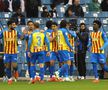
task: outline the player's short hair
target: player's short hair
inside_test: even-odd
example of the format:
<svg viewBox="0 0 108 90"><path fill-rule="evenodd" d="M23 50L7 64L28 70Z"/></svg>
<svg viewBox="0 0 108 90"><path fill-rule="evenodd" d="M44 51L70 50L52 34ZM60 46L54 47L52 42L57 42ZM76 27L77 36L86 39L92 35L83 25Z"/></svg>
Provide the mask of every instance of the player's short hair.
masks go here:
<svg viewBox="0 0 108 90"><path fill-rule="evenodd" d="M98 24L99 28L100 28L102 24L101 21L97 20L95 20L92 22Z"/></svg>
<svg viewBox="0 0 108 90"><path fill-rule="evenodd" d="M60 23L60 28L66 28L67 24L67 21L66 20L62 20Z"/></svg>
<svg viewBox="0 0 108 90"><path fill-rule="evenodd" d="M29 23L33 23L34 25L34 22L30 20L30 21L27 22L27 26Z"/></svg>
<svg viewBox="0 0 108 90"><path fill-rule="evenodd" d="M80 28L82 25L86 26L85 23L80 23Z"/></svg>
<svg viewBox="0 0 108 90"><path fill-rule="evenodd" d="M52 23L52 21L50 20L46 22L46 27L49 29L51 29Z"/></svg>
<svg viewBox="0 0 108 90"><path fill-rule="evenodd" d="M7 26L11 25L13 23L17 23L13 20L9 20L7 23Z"/></svg>
<svg viewBox="0 0 108 90"><path fill-rule="evenodd" d="M56 22L52 22L52 26L53 25L59 26L58 25Z"/></svg>
<svg viewBox="0 0 108 90"><path fill-rule="evenodd" d="M39 28L39 23L38 22L34 22L34 26L37 28Z"/></svg>

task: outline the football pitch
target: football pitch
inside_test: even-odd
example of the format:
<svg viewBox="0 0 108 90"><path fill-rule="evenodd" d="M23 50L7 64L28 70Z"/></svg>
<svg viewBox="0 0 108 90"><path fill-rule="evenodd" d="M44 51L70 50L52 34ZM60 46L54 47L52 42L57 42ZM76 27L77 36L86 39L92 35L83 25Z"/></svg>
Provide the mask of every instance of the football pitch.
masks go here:
<svg viewBox="0 0 108 90"><path fill-rule="evenodd" d="M108 80L100 80L100 82L98 83L92 83L92 80L77 80L79 81L71 82L46 82L43 84L38 83L32 84L28 84L28 81L19 81L15 83L14 81L12 85L9 85L5 82L0 82L0 90L108 90Z"/></svg>

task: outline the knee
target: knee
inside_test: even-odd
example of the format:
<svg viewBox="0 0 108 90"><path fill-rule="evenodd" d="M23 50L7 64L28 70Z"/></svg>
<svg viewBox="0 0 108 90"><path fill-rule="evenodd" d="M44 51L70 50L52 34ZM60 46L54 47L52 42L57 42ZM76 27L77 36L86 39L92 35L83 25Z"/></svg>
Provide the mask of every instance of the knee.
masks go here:
<svg viewBox="0 0 108 90"><path fill-rule="evenodd" d="M39 64L39 67L42 68L44 67L44 64Z"/></svg>

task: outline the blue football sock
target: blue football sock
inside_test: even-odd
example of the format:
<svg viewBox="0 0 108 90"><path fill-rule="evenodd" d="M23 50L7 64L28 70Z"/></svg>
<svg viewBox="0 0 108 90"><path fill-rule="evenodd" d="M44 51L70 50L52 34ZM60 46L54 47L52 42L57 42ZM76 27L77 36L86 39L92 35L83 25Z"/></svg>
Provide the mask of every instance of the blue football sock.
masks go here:
<svg viewBox="0 0 108 90"><path fill-rule="evenodd" d="M31 76L30 74L31 77L30 78L34 79L35 75L35 70L34 66L30 66L30 72Z"/></svg>
<svg viewBox="0 0 108 90"><path fill-rule="evenodd" d="M55 71L54 66L50 66L50 78L53 76Z"/></svg>
<svg viewBox="0 0 108 90"><path fill-rule="evenodd" d="M34 67L34 73L35 71L34 76L36 76L36 68L34 64L33 69Z"/></svg>
<svg viewBox="0 0 108 90"><path fill-rule="evenodd" d="M69 69L70 75L70 76L74 76L73 75L74 68L72 64Z"/></svg>
<svg viewBox="0 0 108 90"><path fill-rule="evenodd" d="M31 77L30 70L30 66L28 66L28 69L29 77Z"/></svg>
<svg viewBox="0 0 108 90"><path fill-rule="evenodd" d="M93 63L93 71L96 79L97 77L98 79L98 75L97 64Z"/></svg>
<svg viewBox="0 0 108 90"><path fill-rule="evenodd" d="M108 72L108 67L105 63L103 69L103 70L107 72Z"/></svg>
<svg viewBox="0 0 108 90"><path fill-rule="evenodd" d="M46 69L50 66L44 65L44 66L44 71L46 71Z"/></svg>
<svg viewBox="0 0 108 90"><path fill-rule="evenodd" d="M42 68L40 68L40 74L39 75L42 81L44 78L44 67Z"/></svg>
<svg viewBox="0 0 108 90"><path fill-rule="evenodd" d="M60 74L62 72L64 76L64 72L65 73L65 77L69 76L68 75L68 72L69 68L68 64L65 64L61 66L62 67L58 69L60 70L58 70Z"/></svg>
<svg viewBox="0 0 108 90"><path fill-rule="evenodd" d="M9 80L12 76L11 73L11 69L9 68L4 69L6 70L6 74Z"/></svg>
<svg viewBox="0 0 108 90"><path fill-rule="evenodd" d="M68 64L64 64L64 77L68 77L69 65Z"/></svg>

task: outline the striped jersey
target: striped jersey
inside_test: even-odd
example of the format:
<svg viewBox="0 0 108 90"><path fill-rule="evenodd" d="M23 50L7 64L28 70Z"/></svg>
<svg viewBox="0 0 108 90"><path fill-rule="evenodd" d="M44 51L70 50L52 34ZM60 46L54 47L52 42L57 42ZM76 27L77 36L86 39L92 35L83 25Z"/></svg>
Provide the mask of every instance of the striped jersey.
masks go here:
<svg viewBox="0 0 108 90"><path fill-rule="evenodd" d="M100 48L104 45L104 41L102 37L103 32L101 31L97 31L99 32L91 32L90 34L92 46L91 47L91 52L94 53L104 53L104 50L101 51Z"/></svg>
<svg viewBox="0 0 108 90"><path fill-rule="evenodd" d="M3 32L4 42L4 53L7 54L16 54L17 52L17 31L16 30L8 31L9 30Z"/></svg>

